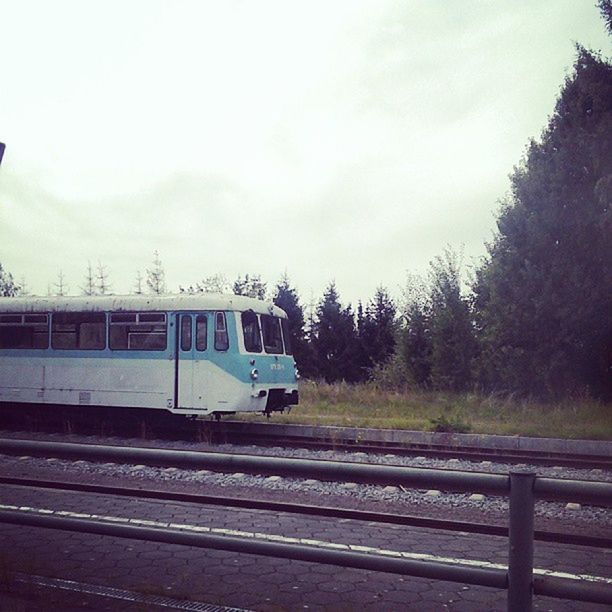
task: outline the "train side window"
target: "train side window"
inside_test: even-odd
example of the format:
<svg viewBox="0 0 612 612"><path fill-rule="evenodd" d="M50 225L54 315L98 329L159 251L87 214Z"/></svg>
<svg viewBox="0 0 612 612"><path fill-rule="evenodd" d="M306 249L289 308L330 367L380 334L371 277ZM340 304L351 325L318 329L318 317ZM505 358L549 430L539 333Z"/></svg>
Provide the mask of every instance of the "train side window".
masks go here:
<svg viewBox="0 0 612 612"><path fill-rule="evenodd" d="M208 328L206 315L197 315L196 320L196 351L205 351L207 348L207 328Z"/></svg>
<svg viewBox="0 0 612 612"><path fill-rule="evenodd" d="M280 322L279 318L268 315L261 315L264 346L266 353L273 354L283 354L283 346Z"/></svg>
<svg viewBox="0 0 612 612"><path fill-rule="evenodd" d="M166 350L167 342L166 313L111 313L110 320L109 347L113 350L142 350L161 351Z"/></svg>
<svg viewBox="0 0 612 612"><path fill-rule="evenodd" d="M192 347L192 328L191 315L181 315L181 351L190 351Z"/></svg>
<svg viewBox="0 0 612 612"><path fill-rule="evenodd" d="M262 345L259 324L257 315L251 311L246 311L241 314L241 318L245 350L248 352L262 352Z"/></svg>
<svg viewBox="0 0 612 612"><path fill-rule="evenodd" d="M225 314L224 312L216 312L215 317L215 338L214 342L216 350L223 351L228 350L229 346L229 341L227 328Z"/></svg>
<svg viewBox="0 0 612 612"><path fill-rule="evenodd" d="M106 325L106 318L104 313L95 312L81 313L66 312L62 313L54 313L52 317L52 349L62 349L99 350L105 348Z"/></svg>
<svg viewBox="0 0 612 612"><path fill-rule="evenodd" d="M281 324L283 335L285 350L285 354L289 355L293 355L289 329L288 320L286 319L281 319Z"/></svg>
<svg viewBox="0 0 612 612"><path fill-rule="evenodd" d="M44 314L36 315L0 315L0 348L4 348L27 349L31 348L42 349L47 349L49 342L49 330L48 315Z"/></svg>

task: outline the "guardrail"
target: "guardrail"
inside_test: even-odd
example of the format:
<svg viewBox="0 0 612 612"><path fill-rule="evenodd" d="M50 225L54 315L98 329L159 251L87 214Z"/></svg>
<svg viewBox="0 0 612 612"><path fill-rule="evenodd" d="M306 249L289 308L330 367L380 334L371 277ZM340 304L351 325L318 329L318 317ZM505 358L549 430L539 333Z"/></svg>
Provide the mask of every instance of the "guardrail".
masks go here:
<svg viewBox="0 0 612 612"><path fill-rule="evenodd" d="M110 461L132 462L188 468L272 474L385 485L389 484L467 492L484 491L509 496L509 555L508 570L478 568L427 561L417 561L349 551L320 549L307 546L186 532L174 529L151 528L13 511L0 511L0 522L34 526L218 549L321 563L508 589L508 611L513 612L531 611L533 594L612 605L612 589L607 585L533 575L534 507L536 497L563 497L577 502L612 504L612 484L536 477L532 472L514 471L506 475L388 466L242 455L89 445L3 440L0 444L0 452Z"/></svg>

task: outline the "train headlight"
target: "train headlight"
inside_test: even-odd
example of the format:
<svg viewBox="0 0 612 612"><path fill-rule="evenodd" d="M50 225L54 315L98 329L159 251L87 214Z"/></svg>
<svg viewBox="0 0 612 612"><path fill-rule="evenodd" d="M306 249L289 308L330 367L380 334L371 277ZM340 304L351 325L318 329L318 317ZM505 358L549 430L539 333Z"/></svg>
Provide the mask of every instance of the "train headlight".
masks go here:
<svg viewBox="0 0 612 612"><path fill-rule="evenodd" d="M252 380L257 380L258 378L258 372L257 368L253 368L251 371L250 375Z"/></svg>
<svg viewBox="0 0 612 612"><path fill-rule="evenodd" d="M296 381L300 379L300 376L299 371L297 367L294 368L295 375L295 379Z"/></svg>

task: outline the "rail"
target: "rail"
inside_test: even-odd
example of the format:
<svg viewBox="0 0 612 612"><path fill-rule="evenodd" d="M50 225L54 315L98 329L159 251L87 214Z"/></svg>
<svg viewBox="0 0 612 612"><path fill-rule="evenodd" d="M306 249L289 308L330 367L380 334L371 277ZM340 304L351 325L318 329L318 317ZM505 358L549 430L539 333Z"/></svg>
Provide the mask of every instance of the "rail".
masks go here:
<svg viewBox="0 0 612 612"><path fill-rule="evenodd" d="M65 518L10 510L0 511L0 522L189 545L379 571L507 589L509 612L531 611L533 594L612 605L612 592L610 585L542 576L534 577L533 566L534 522L534 505L536 497L561 496L578 502L610 504L612 500L612 484L604 483L541 478L531 472L515 471L505 475L386 466L215 453L88 445L10 440L1 440L0 452L101 460L146 463L153 465L173 465L177 467L268 473L332 480L349 480L373 484L391 484L443 489L457 491L486 491L509 496L509 570L467 567L436 562L394 558L351 551L318 549L306 546L203 534L185 533L175 529L150 528L73 518Z"/></svg>

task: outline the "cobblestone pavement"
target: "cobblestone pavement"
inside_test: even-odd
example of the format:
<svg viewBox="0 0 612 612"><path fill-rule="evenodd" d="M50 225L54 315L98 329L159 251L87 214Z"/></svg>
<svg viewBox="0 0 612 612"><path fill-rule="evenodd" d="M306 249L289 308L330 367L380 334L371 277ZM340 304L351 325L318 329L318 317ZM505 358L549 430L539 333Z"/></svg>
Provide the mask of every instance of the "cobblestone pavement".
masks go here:
<svg viewBox="0 0 612 612"><path fill-rule="evenodd" d="M41 610L153 610L156 605L107 598L87 593L36 587L26 596L23 583L19 586L17 576L32 575L67 579L83 583L116 587L154 598L161 595L173 598L252 610L455 610L506 610L506 591L294 561L117 538L0 524L0 602L0 609L20 611ZM153 501L133 500L117 497L34 490L6 486L0 493L0 503L130 518L135 518L354 544L386 549L505 564L507 560L507 539L353 521L303 517L296 515ZM612 568L611 557L606 551L536 542L535 567L551 570L610 577ZM535 597L535 608L539 610L569 611L604 610L602 606Z"/></svg>

